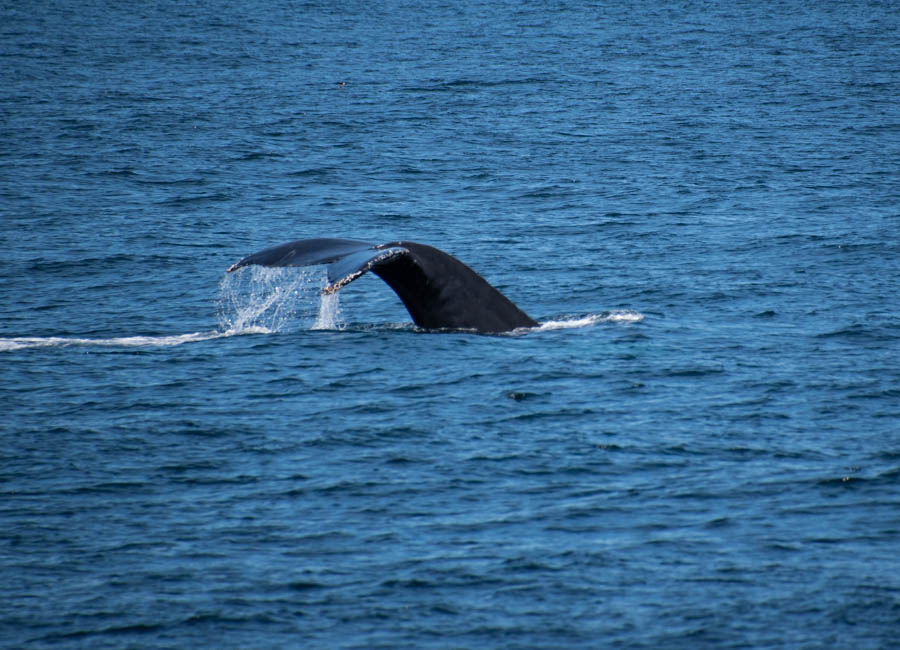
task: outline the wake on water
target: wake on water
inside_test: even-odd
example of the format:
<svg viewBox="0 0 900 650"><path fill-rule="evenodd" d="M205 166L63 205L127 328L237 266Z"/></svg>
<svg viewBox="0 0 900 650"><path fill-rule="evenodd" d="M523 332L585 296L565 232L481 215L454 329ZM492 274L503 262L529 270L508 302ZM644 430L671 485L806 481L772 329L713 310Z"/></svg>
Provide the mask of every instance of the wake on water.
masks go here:
<svg viewBox="0 0 900 650"><path fill-rule="evenodd" d="M341 314L338 292L323 295L322 290L328 283L322 268L273 268L254 266L243 269L240 273L225 274L219 285L218 306L219 328L211 331L161 336L130 336L94 339L77 337L22 337L0 338L0 352L31 348L82 346L115 347L164 347L247 334L270 334L309 330L344 330L347 326ZM606 322L621 323L634 323L643 320L643 315L635 311L621 310L545 321L536 330L541 331L587 327Z"/></svg>

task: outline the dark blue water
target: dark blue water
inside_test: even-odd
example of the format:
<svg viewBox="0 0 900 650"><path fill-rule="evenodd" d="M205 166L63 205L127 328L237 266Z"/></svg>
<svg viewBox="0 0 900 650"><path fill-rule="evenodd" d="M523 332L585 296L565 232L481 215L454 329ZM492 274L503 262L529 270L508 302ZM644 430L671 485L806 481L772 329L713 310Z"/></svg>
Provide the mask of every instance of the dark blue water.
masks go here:
<svg viewBox="0 0 900 650"><path fill-rule="evenodd" d="M632 648L889 648L900 636L900 12L892 2L669 3L327 2L2 2L0 30L0 647ZM438 245L475 268L544 326L512 336L420 332L386 284L368 275L341 291L339 304L322 302L319 270L223 272L243 255L285 241L318 235Z"/></svg>

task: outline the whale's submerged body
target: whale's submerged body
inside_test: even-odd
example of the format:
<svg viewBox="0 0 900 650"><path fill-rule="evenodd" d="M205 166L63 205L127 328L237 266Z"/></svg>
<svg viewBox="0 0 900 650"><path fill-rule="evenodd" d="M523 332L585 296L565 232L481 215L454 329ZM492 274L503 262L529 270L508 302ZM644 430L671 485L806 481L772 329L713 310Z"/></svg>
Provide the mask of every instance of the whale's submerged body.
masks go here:
<svg viewBox="0 0 900 650"><path fill-rule="evenodd" d="M417 326L429 329L473 330L482 333L497 333L538 326L536 322L468 266L452 256L436 248L420 243L401 241L378 244L346 239L319 238L294 241L263 250L244 258L227 269L230 273L250 264L270 267L327 265L328 286L323 290L330 294L369 271L379 276L398 294Z"/></svg>

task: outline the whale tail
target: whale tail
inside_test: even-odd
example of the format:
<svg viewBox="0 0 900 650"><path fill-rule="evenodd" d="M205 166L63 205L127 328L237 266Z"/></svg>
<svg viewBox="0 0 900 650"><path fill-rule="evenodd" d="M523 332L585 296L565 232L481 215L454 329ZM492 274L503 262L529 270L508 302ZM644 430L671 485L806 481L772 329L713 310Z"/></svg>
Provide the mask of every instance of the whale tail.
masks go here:
<svg viewBox="0 0 900 650"><path fill-rule="evenodd" d="M434 247L413 242L397 241L377 245L355 240L327 238L294 241L260 251L237 262L226 270L232 272L249 265L274 266L298 266L327 265L328 284L323 292L333 293L369 271L375 273L397 293L416 325L428 329L453 329L472 330L482 333L503 333L519 328L537 327L536 322L478 274L456 258Z"/></svg>

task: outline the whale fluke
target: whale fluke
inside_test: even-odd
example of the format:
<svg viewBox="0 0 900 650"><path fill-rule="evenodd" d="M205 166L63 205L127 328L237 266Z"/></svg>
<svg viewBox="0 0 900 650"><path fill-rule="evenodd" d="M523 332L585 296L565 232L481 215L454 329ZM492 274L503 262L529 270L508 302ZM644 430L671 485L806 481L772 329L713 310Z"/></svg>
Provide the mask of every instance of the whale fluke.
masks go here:
<svg viewBox="0 0 900 650"><path fill-rule="evenodd" d="M319 238L294 241L263 250L244 258L227 269L230 273L248 265L277 266L327 265L328 284L323 291L331 294L370 270L379 276L398 294L417 326L429 329L455 329L472 330L483 333L501 333L520 328L537 327L537 323L473 270L454 257L436 248L420 243L401 241L378 244L346 239Z"/></svg>

